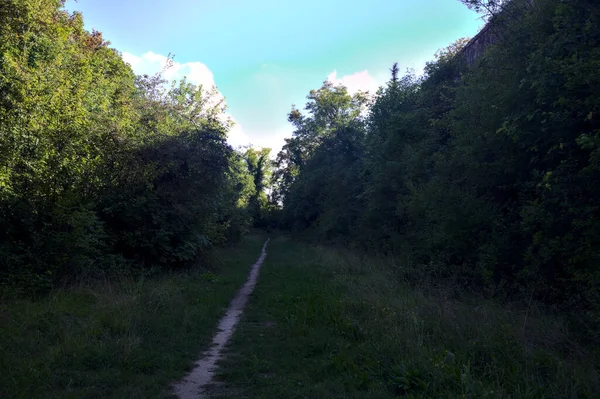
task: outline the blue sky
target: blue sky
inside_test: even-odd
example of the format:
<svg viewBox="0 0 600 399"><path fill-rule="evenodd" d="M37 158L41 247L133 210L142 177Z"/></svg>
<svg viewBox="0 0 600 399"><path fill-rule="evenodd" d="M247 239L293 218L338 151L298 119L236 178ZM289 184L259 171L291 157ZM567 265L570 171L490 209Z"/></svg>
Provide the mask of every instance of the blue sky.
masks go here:
<svg viewBox="0 0 600 399"><path fill-rule="evenodd" d="M292 130L286 117L293 103L302 108L309 90L319 88L325 79L345 84L352 90L374 90L388 80L390 67L396 60L402 70L413 68L419 72L436 51L461 37L472 37L484 25L478 16L456 0L372 0L368 1L308 0L297 2L266 0L169 0L68 0L66 7L69 11L82 11L87 28L99 30L132 66L136 73L153 73L159 69L167 54L175 54L176 65L167 77L176 78L186 75L196 84L215 84L227 101L228 112L237 124L230 137L232 145L250 144L273 147L277 152Z"/></svg>

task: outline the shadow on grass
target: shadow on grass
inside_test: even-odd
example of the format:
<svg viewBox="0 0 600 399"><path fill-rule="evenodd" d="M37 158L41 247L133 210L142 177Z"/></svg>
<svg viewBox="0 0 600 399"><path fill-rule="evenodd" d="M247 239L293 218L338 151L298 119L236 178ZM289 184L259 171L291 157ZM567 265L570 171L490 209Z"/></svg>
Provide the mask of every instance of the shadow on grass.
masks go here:
<svg viewBox="0 0 600 399"><path fill-rule="evenodd" d="M597 355L574 341L566 323L558 316L545 313L542 307L522 309L480 299L452 299L441 291L434 291L403 282L391 266L391 260L361 257L348 251L308 245L282 238L271 240L269 256L263 268L261 279L220 370L219 382L211 388L212 397L247 398L390 398L400 396L418 398L465 397L480 398L592 398L599 390Z"/></svg>
<svg viewBox="0 0 600 399"><path fill-rule="evenodd" d="M199 354L210 342L218 321L232 297L245 280L250 267L258 255L265 236L253 235L236 247L221 250L217 258L222 259L216 273L199 270L159 276L149 279L127 279L114 283L109 283L58 290L39 300L3 300L0 307L0 397L9 398L162 398L171 396L171 383L186 374Z"/></svg>

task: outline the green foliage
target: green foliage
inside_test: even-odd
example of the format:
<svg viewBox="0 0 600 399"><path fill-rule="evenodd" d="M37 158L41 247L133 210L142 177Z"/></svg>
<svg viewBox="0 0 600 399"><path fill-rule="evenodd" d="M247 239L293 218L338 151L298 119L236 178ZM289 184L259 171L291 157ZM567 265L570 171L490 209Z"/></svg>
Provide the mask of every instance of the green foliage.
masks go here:
<svg viewBox="0 0 600 399"><path fill-rule="evenodd" d="M243 154L249 176L252 180L251 193L248 200L248 210L253 219L255 227L265 227L273 223L269 216L273 209L278 209L277 204L270 203L266 191L271 188L273 169L273 163L269 157L271 150L270 148L260 148L262 149L247 148Z"/></svg>
<svg viewBox="0 0 600 399"><path fill-rule="evenodd" d="M370 105L366 121L342 88L325 87L311 93L307 117L295 109L289 116L297 130L278 157L279 196L284 204L283 217L289 226L309 230L316 238L350 242L378 251L409 253L415 262L434 268L439 279L457 282L471 290L535 297L569 310L576 309L589 321L599 322L600 306L600 207L599 202L600 160L600 80L597 72L600 64L600 6L592 1L541 1L467 2L493 11L492 26L499 37L471 67L464 65L460 49L466 44L464 39L439 52L437 61L429 63L422 78L409 73L399 78L397 65L392 70L392 78Z"/></svg>
<svg viewBox="0 0 600 399"><path fill-rule="evenodd" d="M129 266L157 266L170 267L187 264L213 247L241 235L248 219L238 200L243 190L235 164L236 156L225 141L231 122L224 117L224 107L213 88L196 87L183 80L168 87L160 75L135 77L130 68L97 31L84 31L82 15L65 13L59 0L6 0L0 8L0 186L0 220L4 228L0 234L0 257L6 260L0 269L0 282L29 291L44 290L59 279L109 274Z"/></svg>
<svg viewBox="0 0 600 399"><path fill-rule="evenodd" d="M277 198L285 204L282 217L285 224L300 228L317 227L325 236L337 236L350 234L360 206L360 200L356 197L362 188L354 179L361 171L355 162L362 157L364 142L365 122L363 116L368 99L364 92L350 96L344 86L335 86L327 80L320 89L311 91L305 108L309 115L304 115L294 107L288 117L295 128L292 139L286 139L286 144L278 155L276 163L279 168L275 175Z"/></svg>

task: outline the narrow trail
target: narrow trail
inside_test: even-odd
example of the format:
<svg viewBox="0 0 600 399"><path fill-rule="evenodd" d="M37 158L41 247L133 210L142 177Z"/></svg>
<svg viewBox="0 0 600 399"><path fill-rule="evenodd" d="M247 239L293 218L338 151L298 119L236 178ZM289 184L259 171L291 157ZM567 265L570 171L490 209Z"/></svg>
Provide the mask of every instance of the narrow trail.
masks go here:
<svg viewBox="0 0 600 399"><path fill-rule="evenodd" d="M215 367L216 363L221 359L222 351L230 339L233 334L240 317L257 282L259 272L263 262L266 257L266 249L269 239L267 239L262 248L260 256L251 269L248 279L242 288L238 292L230 304L226 313L220 321L218 325L218 332L214 337L210 349L203 353L202 357L196 362L196 365L192 371L178 383L174 384L174 392L180 399L195 399L203 397L203 389L211 382L214 375Z"/></svg>

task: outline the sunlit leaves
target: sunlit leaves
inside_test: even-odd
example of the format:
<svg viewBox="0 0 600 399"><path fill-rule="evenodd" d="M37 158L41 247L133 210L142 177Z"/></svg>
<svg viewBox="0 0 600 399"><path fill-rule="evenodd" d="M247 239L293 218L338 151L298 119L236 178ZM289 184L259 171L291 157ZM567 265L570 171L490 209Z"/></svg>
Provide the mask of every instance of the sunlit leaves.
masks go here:
<svg viewBox="0 0 600 399"><path fill-rule="evenodd" d="M228 231L246 223L244 209L238 210L240 176L235 171L236 158L225 140L231 123L224 114L224 102L215 89L196 86L184 80L167 85L161 75L135 77L130 68L98 31L86 32L81 14L70 15L60 8L63 2L55 0L6 0L0 7L0 167L0 217L5 228L0 235L0 256L7 260L0 270L0 282L17 282L40 276L44 283L56 278L78 276L84 273L111 273L130 264L172 267L188 263L211 246L231 238Z"/></svg>

